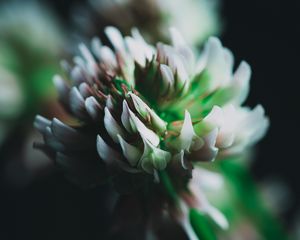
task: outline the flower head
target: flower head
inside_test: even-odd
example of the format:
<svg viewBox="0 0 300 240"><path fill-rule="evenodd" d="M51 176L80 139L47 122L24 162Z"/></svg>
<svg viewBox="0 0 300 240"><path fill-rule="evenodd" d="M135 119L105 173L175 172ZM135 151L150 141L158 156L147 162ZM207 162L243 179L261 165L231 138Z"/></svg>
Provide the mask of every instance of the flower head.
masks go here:
<svg viewBox="0 0 300 240"><path fill-rule="evenodd" d="M248 94L251 71L247 62L242 62L237 69L233 72L233 55L228 49L224 48L218 39L213 37L208 40L201 54L195 54L175 28L171 30L172 45L160 43L155 47L147 43L135 28L132 32L132 36L123 37L116 28L107 27L105 31L113 46L113 49L101 44L99 39L93 38L91 52L83 43L79 46L82 56L74 57L74 66L63 63L66 72L65 76L54 76L54 82L59 92L60 99L65 108L75 119L74 124L66 124L57 119L50 121L40 116L36 118L35 124L44 137L45 143L37 146L56 159L57 162L70 169L68 173L77 176L83 168L73 167L78 163L86 166L87 183L96 184L95 179L103 179L98 176L107 171L96 170L95 163L102 170L104 164L110 174L149 174L157 176L157 172L166 169L171 162L178 164L184 169L190 170L194 162L203 161L211 161L225 154L238 153L258 140L263 136L268 126L268 121L261 106L252 110L240 107Z"/></svg>

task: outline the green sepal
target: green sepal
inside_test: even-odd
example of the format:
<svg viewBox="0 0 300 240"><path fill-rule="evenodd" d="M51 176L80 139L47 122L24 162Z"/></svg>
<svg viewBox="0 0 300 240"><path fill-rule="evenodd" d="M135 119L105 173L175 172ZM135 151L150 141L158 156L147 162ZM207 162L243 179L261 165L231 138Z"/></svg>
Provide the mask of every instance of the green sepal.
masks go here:
<svg viewBox="0 0 300 240"><path fill-rule="evenodd" d="M130 87L128 82L126 80L119 78L115 78L113 79L114 85L119 92L122 93L123 91L122 85L124 85L129 89L131 89L131 87Z"/></svg>

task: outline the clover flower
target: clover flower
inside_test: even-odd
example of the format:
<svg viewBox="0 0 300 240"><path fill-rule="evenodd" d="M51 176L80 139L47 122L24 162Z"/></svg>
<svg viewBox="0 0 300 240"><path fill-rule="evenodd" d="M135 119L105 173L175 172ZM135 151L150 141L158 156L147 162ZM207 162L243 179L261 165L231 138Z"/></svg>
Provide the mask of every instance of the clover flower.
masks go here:
<svg viewBox="0 0 300 240"><path fill-rule="evenodd" d="M178 0L166 0L162 1L156 0L91 0L90 8L79 7L74 15L75 21L88 35L93 36L97 34L101 26L114 25L123 33L129 34L133 25L141 29L143 34L149 41L154 42L160 40L169 41L168 29L170 25L176 27L186 38L188 42L196 45L201 44L212 34L219 34L222 27L219 20L219 0L188 0L184 1Z"/></svg>
<svg viewBox="0 0 300 240"><path fill-rule="evenodd" d="M20 114L21 110L23 107L23 103L24 97L21 90L21 87L18 82L18 77L11 72L7 69L1 67L0 64L0 127L1 131L0 138L0 145L5 138L7 133L11 127L11 120Z"/></svg>
<svg viewBox="0 0 300 240"><path fill-rule="evenodd" d="M226 228L228 224L220 212L208 203L201 189L206 179L212 183L221 181L217 178L198 168L192 172L196 162L209 162L222 157L239 153L255 143L264 135L268 126L268 122L261 105L252 110L241 106L248 94L251 71L249 65L243 61L234 72L233 54L215 37L211 37L200 54L189 47L175 28L170 30L172 45L158 43L155 47L147 43L135 28L132 32L132 36L123 37L116 28L107 27L105 31L114 49L102 44L99 39L94 38L91 45L91 52L83 43L79 47L82 56L75 56L73 67L63 61L64 75L54 77L54 82L59 93L60 101L73 118L68 124L56 119L49 120L40 116L36 117L35 126L43 135L45 143L37 143L36 147L42 150L57 162L59 166L64 169L68 178L75 182L84 186L93 186L110 179L120 192L133 191L147 185L167 181L162 173L166 171L172 180L176 195L180 196L176 206L180 209L175 217L190 235L187 213L188 208L198 208L209 215L222 227Z"/></svg>
<svg viewBox="0 0 300 240"><path fill-rule="evenodd" d="M49 88L53 85L48 81L48 75L52 76L58 69L57 59L63 46L64 36L58 23L52 13L42 5L35 1L28 1L25 3L18 1L12 1L8 3L0 3L0 66L1 88L2 92L0 102L1 106L0 115L0 119L2 119L2 112L6 111L10 112L10 119L16 122L21 115L32 115L32 112L52 93ZM5 101L9 101L22 102L19 104L15 104L5 103ZM13 77L7 76L9 72ZM10 91L13 95L9 96Z"/></svg>
<svg viewBox="0 0 300 240"><path fill-rule="evenodd" d="M31 123L36 115L41 109L45 109L44 113L49 114L56 106L55 91L51 79L53 75L59 70L59 66L58 62L64 45L65 36L54 14L40 2L36 1L11 1L1 1L0 6L0 136L1 158L4 167L3 174L7 181L13 184L23 185L24 183L28 184L32 177L36 176L42 172L43 162L50 162L44 155L32 149L32 139L34 135L36 140L40 139L33 134L34 129ZM20 169L27 174L19 174ZM10 139L19 139L17 140L10 143Z"/></svg>
<svg viewBox="0 0 300 240"><path fill-rule="evenodd" d="M53 13L42 4L36 1L28 1L25 3L18 1L12 1L5 3L1 3L0 17L1 41L6 42L9 44L17 44L24 45L36 52L42 50L47 52L51 55L58 54L64 42L64 36L58 22Z"/></svg>

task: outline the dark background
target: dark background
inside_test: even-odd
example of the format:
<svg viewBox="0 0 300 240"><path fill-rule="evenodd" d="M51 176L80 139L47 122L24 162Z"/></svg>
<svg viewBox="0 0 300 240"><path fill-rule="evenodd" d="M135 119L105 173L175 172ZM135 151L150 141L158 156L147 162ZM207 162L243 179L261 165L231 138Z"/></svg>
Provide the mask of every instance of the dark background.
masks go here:
<svg viewBox="0 0 300 240"><path fill-rule="evenodd" d="M287 184L294 198L288 211L284 216L287 228L290 227L299 206L300 187L299 160L298 151L299 139L299 113L300 93L298 88L300 64L300 26L300 1L294 0L252 0L242 1L224 0L222 11L225 26L222 38L223 44L232 50L236 58L236 63L244 59L249 62L252 67L253 72L251 84L251 92L247 104L253 107L258 103L262 104L271 120L271 127L267 135L258 147L257 157L252 168L254 176L259 182L275 176ZM61 175L54 175L42 179L23 189L15 189L3 185L0 196L2 202L0 215L3 222L0 229L0 239L65 239L101 239L101 229L105 228L107 223L105 217L100 223L98 217L101 213L96 206L100 204L101 199L96 190L85 192L70 184ZM71 1L47 1L68 26Z"/></svg>

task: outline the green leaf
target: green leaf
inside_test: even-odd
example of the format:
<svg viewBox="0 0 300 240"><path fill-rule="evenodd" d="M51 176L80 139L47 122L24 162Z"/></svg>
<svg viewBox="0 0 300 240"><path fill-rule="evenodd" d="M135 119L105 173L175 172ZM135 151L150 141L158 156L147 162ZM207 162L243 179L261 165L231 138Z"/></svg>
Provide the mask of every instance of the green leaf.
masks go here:
<svg viewBox="0 0 300 240"><path fill-rule="evenodd" d="M219 164L221 170L225 176L229 181L230 185L232 188L235 201L236 204L243 213L251 219L256 226L258 231L262 234L265 240L273 239L276 240L285 240L289 239L283 228L279 222L268 210L264 205L254 181L251 176L248 170L244 166L237 162L232 159L225 159L224 161L220 161Z"/></svg>
<svg viewBox="0 0 300 240"><path fill-rule="evenodd" d="M199 239L200 240L217 240L217 237L213 229L205 215L201 213L195 209L190 209L189 216L190 222L192 226L192 227Z"/></svg>

